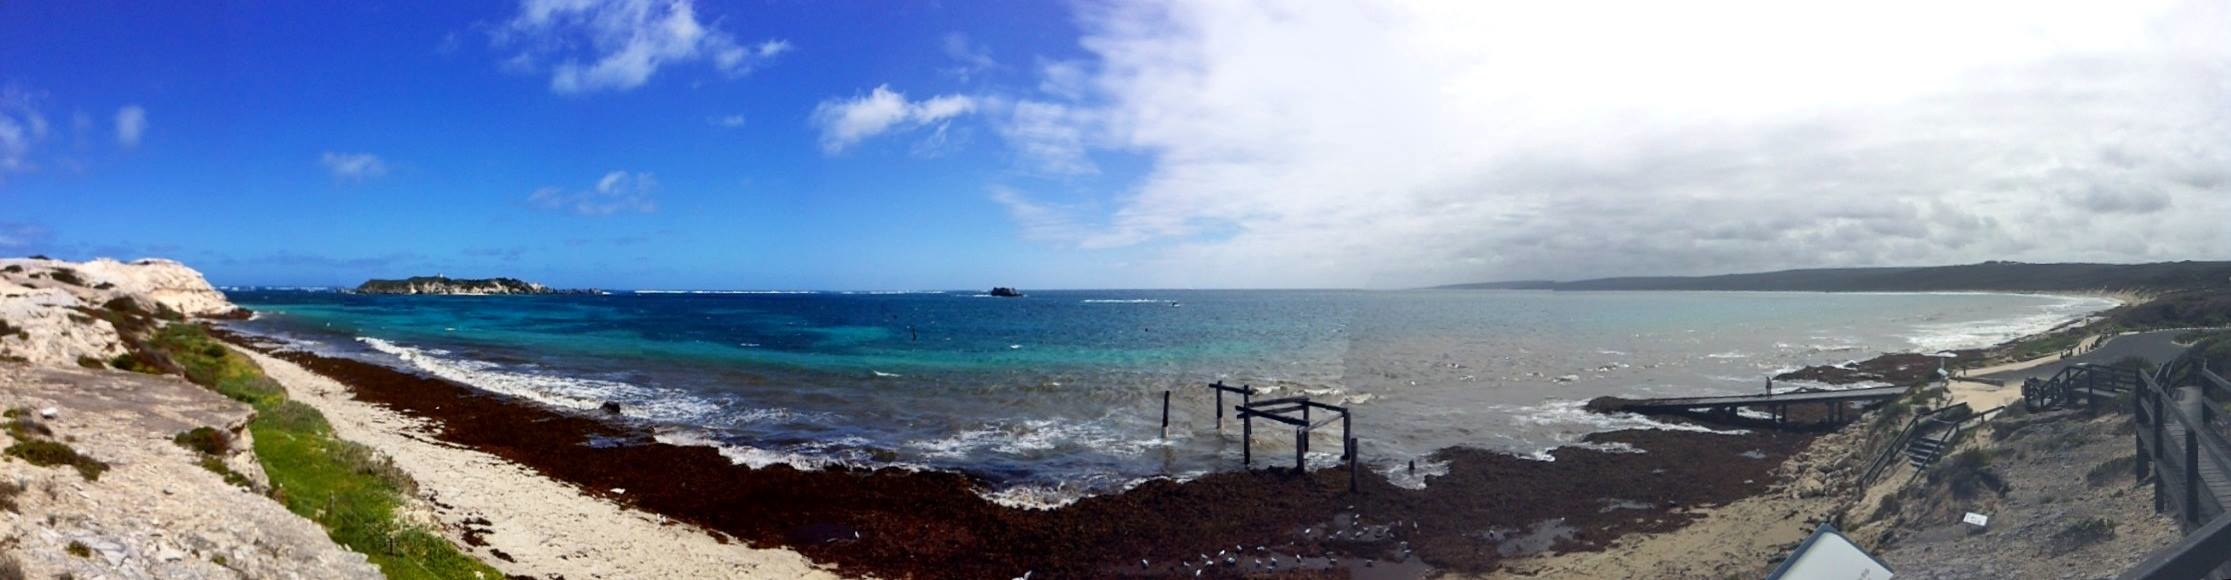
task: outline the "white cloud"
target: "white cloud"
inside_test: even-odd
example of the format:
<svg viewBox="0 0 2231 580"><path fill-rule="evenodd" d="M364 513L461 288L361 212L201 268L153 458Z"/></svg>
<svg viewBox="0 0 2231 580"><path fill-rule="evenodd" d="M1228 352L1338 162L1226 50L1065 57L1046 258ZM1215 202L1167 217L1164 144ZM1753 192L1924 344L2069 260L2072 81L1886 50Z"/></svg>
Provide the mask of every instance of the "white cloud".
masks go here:
<svg viewBox="0 0 2231 580"><path fill-rule="evenodd" d="M626 171L612 171L601 177L593 188L585 191L567 191L558 187L545 187L532 192L529 197L529 202L541 208L566 211L585 216L597 216L628 212L647 213L656 211L657 205L651 194L658 188L654 175L647 173L630 173Z"/></svg>
<svg viewBox="0 0 2231 580"><path fill-rule="evenodd" d="M146 110L138 105L128 105L119 109L115 116L116 137L120 145L128 149L137 147L140 143L147 126Z"/></svg>
<svg viewBox="0 0 2231 580"><path fill-rule="evenodd" d="M971 80L977 75L998 67L998 62L991 56L989 48L979 44L972 43L966 34L957 32L946 34L942 42L942 48L946 55L956 63L952 66L942 69L943 72L954 77L965 83Z"/></svg>
<svg viewBox="0 0 2231 580"><path fill-rule="evenodd" d="M376 155L368 153L340 153L328 151L322 154L320 162L336 179L344 181L362 181L383 176L388 172L386 162Z"/></svg>
<svg viewBox="0 0 2231 580"><path fill-rule="evenodd" d="M502 61L506 71L549 71L551 90L565 94L628 90L644 85L662 66L702 61L709 62L716 71L731 78L745 75L769 60L794 48L785 40L768 40L753 44L739 43L731 34L698 20L691 0L522 0L514 17L494 32L495 46L518 51ZM544 68L544 59L556 61Z"/></svg>
<svg viewBox="0 0 2231 580"><path fill-rule="evenodd" d="M1141 253L1142 285L1396 286L1484 279L1713 272L1805 266L1953 263L1989 259L2118 261L2224 257L2231 231L2217 222L2231 207L2231 11L2219 3L2158 1L2106 4L2001 0L1948 5L1917 0L1847 5L1746 0L1698 2L1501 3L1497 2L1127 2L1081 8L1088 64L1045 67L1041 89L1061 108L1016 115L1004 133L1026 158L1076 159L1073 144L1140 155L1149 168L1126 188L1073 202L1064 197L1003 200L1028 235L1050 222L1084 229L1059 243Z"/></svg>
<svg viewBox="0 0 2231 580"><path fill-rule="evenodd" d="M838 153L863 140L891 131L942 123L954 118L975 112L979 106L975 98L963 95L943 95L919 101L909 101L903 94L890 90L888 85L879 85L868 94L850 99L830 99L818 104L812 116L812 122L822 133L821 144L825 153Z"/></svg>
<svg viewBox="0 0 2231 580"><path fill-rule="evenodd" d="M36 105L36 95L11 85L0 88L0 180L4 180L6 174L32 171L38 167L31 161L32 148L39 142L44 140L48 132L48 122Z"/></svg>
<svg viewBox="0 0 2231 580"><path fill-rule="evenodd" d="M1020 101L1012 107L1011 118L1001 128L1001 133L1034 168L1044 173L1066 175L1094 174L1098 172L1097 166L1089 159L1084 134L1093 124L1088 111L1058 103L1034 101Z"/></svg>

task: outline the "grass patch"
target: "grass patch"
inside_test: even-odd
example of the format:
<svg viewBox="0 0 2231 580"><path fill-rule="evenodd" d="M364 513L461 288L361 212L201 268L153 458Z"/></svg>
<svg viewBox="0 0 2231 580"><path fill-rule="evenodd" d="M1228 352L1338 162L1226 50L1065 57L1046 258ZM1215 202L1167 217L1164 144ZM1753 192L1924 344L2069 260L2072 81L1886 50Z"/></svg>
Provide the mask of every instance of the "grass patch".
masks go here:
<svg viewBox="0 0 2231 580"><path fill-rule="evenodd" d="M65 547L65 552L72 556L80 558L90 558L91 554L91 549L80 541L72 540Z"/></svg>
<svg viewBox="0 0 2231 580"><path fill-rule="evenodd" d="M75 271L67 268L57 268L51 273L51 278L56 281L75 286L85 286L84 281L79 277Z"/></svg>
<svg viewBox="0 0 2231 580"><path fill-rule="evenodd" d="M107 368L106 364L98 358L86 355L81 355L76 360L77 365L83 368L98 370Z"/></svg>
<svg viewBox="0 0 2231 580"><path fill-rule="evenodd" d="M271 495L291 511L321 524L334 541L366 555L391 579L496 578L502 574L456 549L447 539L423 527L402 521L396 512L417 489L416 483L390 460L370 448L334 437L330 423L313 407L287 398L283 387L264 375L250 359L221 345L197 325L171 324L161 329L150 342L191 381L255 407L259 413L248 423L256 455L272 485ZM207 458L203 467L213 467Z"/></svg>
<svg viewBox="0 0 2231 580"><path fill-rule="evenodd" d="M216 456L204 455L197 464L206 470L218 475L227 483L241 488L254 490L254 483L244 475L233 470L220 458Z"/></svg>
<svg viewBox="0 0 2231 580"><path fill-rule="evenodd" d="M2087 335L2074 332L2061 332L2022 341L2009 346L2007 355L2014 360L2027 360L2042 356L2059 353L2076 347Z"/></svg>

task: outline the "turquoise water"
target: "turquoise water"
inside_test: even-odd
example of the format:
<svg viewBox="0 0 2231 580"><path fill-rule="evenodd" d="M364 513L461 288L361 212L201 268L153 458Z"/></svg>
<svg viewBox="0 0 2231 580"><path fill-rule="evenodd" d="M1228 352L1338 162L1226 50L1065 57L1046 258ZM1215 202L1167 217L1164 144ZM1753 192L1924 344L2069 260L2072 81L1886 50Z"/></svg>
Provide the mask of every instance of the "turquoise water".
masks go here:
<svg viewBox="0 0 2231 580"><path fill-rule="evenodd" d="M1352 406L1367 462L1389 469L1440 447L1465 444L1531 454L1603 429L1664 426L1638 417L1601 417L1578 412L1578 402L1603 394L1656 395L1756 392L1769 374L1803 365L1843 362L1885 352L1981 346L2071 320L2113 304L2098 299L1984 294L1582 293L1459 291L1059 291L1006 300L969 292L901 293L629 294L602 296L409 297L289 291L234 291L233 300L261 313L241 329L291 339L301 348L389 364L564 408L586 411L613 400L668 442L715 445L739 463L894 465L969 471L992 481L986 495L1023 504L1056 502L1158 476L1186 477L1238 465L1238 429L1216 432L1208 381L1253 385L1273 396L1303 395ZM1291 457L1293 434L1264 428L1256 441L1261 457ZM1330 462L1339 445L1336 425L1312 443L1314 461ZM1159 413L1163 390L1173 391L1171 433L1162 437Z"/></svg>

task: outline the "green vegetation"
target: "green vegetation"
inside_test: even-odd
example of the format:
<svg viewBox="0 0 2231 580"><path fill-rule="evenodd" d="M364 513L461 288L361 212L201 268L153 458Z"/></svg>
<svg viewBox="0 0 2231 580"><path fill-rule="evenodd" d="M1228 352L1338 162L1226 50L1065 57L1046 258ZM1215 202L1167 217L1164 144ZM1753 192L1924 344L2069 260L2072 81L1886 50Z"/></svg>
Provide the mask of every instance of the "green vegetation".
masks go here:
<svg viewBox="0 0 2231 580"><path fill-rule="evenodd" d="M227 483L245 489L253 490L255 484L244 475L233 470L220 458L216 456L203 456L197 464L203 468L218 475Z"/></svg>
<svg viewBox="0 0 2231 580"><path fill-rule="evenodd" d="M271 494L291 511L320 523L336 542L367 555L389 578L495 578L501 574L456 549L448 540L424 527L402 521L397 512L409 495L416 493L416 484L389 459L364 446L335 437L328 421L311 406L287 399L283 387L267 377L251 360L222 346L197 325L175 323L162 328L148 343L161 351L190 381L255 407L259 414L248 424L258 458L273 488ZM204 467L221 468L223 462L204 460ZM181 439L199 439L188 432Z"/></svg>
<svg viewBox="0 0 2231 580"><path fill-rule="evenodd" d="M32 439L19 441L5 449L5 454L23 459L31 464L44 467L68 465L76 469L86 481L97 481L101 473L110 467L105 463L80 454L66 444L48 439Z"/></svg>
<svg viewBox="0 0 2231 580"><path fill-rule="evenodd" d="M107 368L106 364L96 357L82 355L77 358L76 362L81 368L93 369L97 370Z"/></svg>
<svg viewBox="0 0 2231 580"><path fill-rule="evenodd" d="M72 540L65 546L65 550L69 555L81 558L89 558L91 555L91 549L80 541Z"/></svg>
<svg viewBox="0 0 2231 580"><path fill-rule="evenodd" d="M179 433L174 438L174 442L181 446L204 455L223 455L229 452L231 444L231 438L225 432L209 427L198 427L189 431Z"/></svg>
<svg viewBox="0 0 2231 580"><path fill-rule="evenodd" d="M0 272L11 273L21 273L25 270L19 265L10 265L0 269Z"/></svg>
<svg viewBox="0 0 2231 580"><path fill-rule="evenodd" d="M63 268L58 268L52 272L52 279L56 281L75 286L85 286L84 282L77 274L74 270Z"/></svg>
<svg viewBox="0 0 2231 580"><path fill-rule="evenodd" d="M61 466L70 466L76 469L83 478L89 481L95 481L110 467L105 463L78 453L65 443L52 440L53 432L46 426L36 421L28 409L8 409L4 416L8 419L5 426L6 432L18 442L1 451L7 455L20 458L31 464L44 467Z"/></svg>
<svg viewBox="0 0 2231 580"><path fill-rule="evenodd" d="M2017 342L2008 346L2008 356L2015 360L2026 360L2059 353L2074 348L2089 335L2072 331L2064 331L2056 333L2034 337Z"/></svg>
<svg viewBox="0 0 2231 580"><path fill-rule="evenodd" d="M154 364L146 362L133 353L128 352L119 355L111 359L108 364L116 369L147 374L166 374L162 368Z"/></svg>

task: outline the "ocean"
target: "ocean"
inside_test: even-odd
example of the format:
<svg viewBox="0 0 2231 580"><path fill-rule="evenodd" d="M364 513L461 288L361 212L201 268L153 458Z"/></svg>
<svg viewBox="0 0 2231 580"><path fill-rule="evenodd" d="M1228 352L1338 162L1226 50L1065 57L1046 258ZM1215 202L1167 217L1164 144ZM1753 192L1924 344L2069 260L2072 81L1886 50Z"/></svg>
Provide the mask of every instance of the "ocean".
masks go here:
<svg viewBox="0 0 2231 580"><path fill-rule="evenodd" d="M715 446L737 464L815 469L835 465L965 471L989 482L979 493L1005 504L1044 508L1162 476L1183 479L1240 466L1240 436L1236 420L1217 431L1210 381L1253 386L1265 397L1300 396L1350 407L1364 463L1408 486L1439 467L1421 457L1458 444L1539 456L1591 432L1630 428L1687 428L1637 416L1587 414L1580 404L1600 395L1665 396L1761 392L1769 376L1803 366L1860 360L1882 353L1981 347L2076 320L2116 304L2101 298L1968 293L1552 292L1510 291L1045 291L1001 299L976 292L648 292L572 296L377 296L315 291L234 289L227 296L259 314L229 326L316 353L370 361L588 414L610 401L665 443ZM1257 422L1255 449L1258 465L1291 464L1294 431ZM1332 423L1310 441L1310 462L1335 464L1341 429ZM1171 392L1169 433L1160 426L1164 391ZM642 441L592 441L592 445L630 445Z"/></svg>

